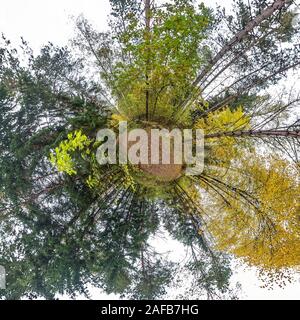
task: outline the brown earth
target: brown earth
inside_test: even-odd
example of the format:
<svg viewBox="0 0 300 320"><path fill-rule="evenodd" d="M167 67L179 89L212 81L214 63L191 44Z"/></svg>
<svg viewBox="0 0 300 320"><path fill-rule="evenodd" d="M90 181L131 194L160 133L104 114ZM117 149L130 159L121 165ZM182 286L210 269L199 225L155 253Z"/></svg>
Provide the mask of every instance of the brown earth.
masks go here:
<svg viewBox="0 0 300 320"><path fill-rule="evenodd" d="M168 182L172 181L180 177L183 171L183 164L174 164L174 150L172 141L171 139L170 158L170 164L162 164L162 144L160 140L159 149L159 164L151 164L151 133L150 129L145 129L148 134L148 154L149 164L138 164L139 169L146 173L151 175L159 180L159 181ZM128 151L131 146L137 142L133 142L129 141L128 144Z"/></svg>

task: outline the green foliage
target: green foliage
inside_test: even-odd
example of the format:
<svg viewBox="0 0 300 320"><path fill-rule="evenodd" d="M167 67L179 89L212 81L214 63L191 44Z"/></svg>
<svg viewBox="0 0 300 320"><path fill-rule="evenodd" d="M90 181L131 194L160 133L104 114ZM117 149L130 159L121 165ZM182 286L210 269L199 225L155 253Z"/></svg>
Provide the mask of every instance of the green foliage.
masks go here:
<svg viewBox="0 0 300 320"><path fill-rule="evenodd" d="M84 157L89 155L91 151L88 148L92 141L85 135L81 133L83 132L79 130L78 131L72 132L68 134L68 139L61 142L58 147L55 148L55 154L53 151L50 155L50 161L54 167L55 165L59 172L65 172L70 175L78 173L75 169L75 164L73 160L71 155L76 151L81 151L81 156Z"/></svg>
<svg viewBox="0 0 300 320"><path fill-rule="evenodd" d="M260 13L271 1L250 1L251 9L246 2L238 0L233 14L228 16L223 10L215 13L203 5L196 5L191 1L175 0L161 6L152 5L149 9L150 26L145 28L142 2L127 0L111 0L112 12L109 32L96 32L84 18L77 19L78 34L71 50L48 44L35 57L25 41L17 51L3 36L0 52L0 262L7 269L7 289L0 291L0 298L12 299L44 297L51 300L59 294L67 294L74 298L78 293L88 296L88 286L93 285L105 291L136 299L156 299L165 296L168 289L192 279L183 297L199 298L205 295L210 298L234 297L230 289L230 258L225 252L231 252L256 264L296 267L300 255L291 245L297 241L297 180L286 179L284 162L276 161L275 166L283 175L277 175L258 164L251 166L251 155L238 170L235 164L261 146L251 136L265 128L288 128L287 135L299 125L282 123L283 113L287 122L297 100L274 103L269 95L261 91L282 78L286 71L299 63L299 48L293 45L299 33L293 23L294 13L287 6L267 19L230 49L225 45L231 37L246 26L252 16ZM196 127L204 129L205 134L220 134L219 138L207 138L205 171L198 177L183 176L172 182L165 183L133 166L98 165L95 155L97 130L108 126L115 129L119 121L127 119L130 127ZM236 214L253 223L253 203L277 222L277 251L263 257L260 253L269 251L260 239L255 239L260 251L246 245L251 225L239 225L240 242L232 243L233 238L227 239L235 229L226 230L226 237L221 236L221 227L234 225ZM183 264L171 261L151 246L150 239L162 234L166 234L183 245L187 258ZM285 224L290 224L295 230L288 245L282 245L282 235L286 236ZM223 48L230 50L225 58L213 62L213 58ZM286 140L288 153L298 151L289 136ZM203 69L206 73L196 88L194 80ZM284 201L289 201L291 220L287 221ZM278 139L268 140L276 146L286 146ZM254 183L248 185L249 173L254 176ZM92 61L96 67L95 75L89 67ZM207 226L207 218L214 219L214 225ZM278 190L282 195L279 202L274 195ZM283 263L282 256L288 255L288 263ZM260 234L263 240L265 228L260 228ZM283 191L293 185L289 193ZM73 54L74 47L80 51Z"/></svg>
<svg viewBox="0 0 300 320"><path fill-rule="evenodd" d="M207 30L211 20L211 12L202 4L196 8L191 1L176 1L172 4L168 4L163 8L152 8L150 14L153 27L151 31L147 32L134 15L129 14L124 18L127 23L125 30L120 30L118 35L123 41L123 51L130 57L129 61L119 62L115 67L113 73L114 78L113 87L119 90L115 92L118 98L118 109L132 119L145 118L145 90L149 91L150 107L149 105L150 119L155 120L165 121L177 111L175 107L177 103L191 88L191 84L204 58L198 51L199 44L205 39ZM147 78L145 81L145 73Z"/></svg>

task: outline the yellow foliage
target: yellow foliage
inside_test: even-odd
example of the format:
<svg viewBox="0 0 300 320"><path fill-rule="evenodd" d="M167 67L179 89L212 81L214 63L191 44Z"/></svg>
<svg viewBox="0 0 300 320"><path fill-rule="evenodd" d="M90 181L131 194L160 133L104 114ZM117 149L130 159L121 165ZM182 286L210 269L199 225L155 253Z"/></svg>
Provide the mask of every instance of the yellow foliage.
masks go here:
<svg viewBox="0 0 300 320"><path fill-rule="evenodd" d="M98 179L95 177L91 175L90 174L86 180L86 183L88 187L92 189L96 187L98 184Z"/></svg>
<svg viewBox="0 0 300 320"><path fill-rule="evenodd" d="M236 171L232 171L223 178L224 183L232 186L231 192L227 187L227 194L223 193L225 200L215 194L212 202L216 211L211 213L211 218L209 224L209 229L215 240L218 248L232 253L236 256L242 258L251 265L259 266L266 270L275 269L282 269L300 266L300 193L299 176L297 179L297 170L289 163L274 157L264 158L252 155L250 157L242 159Z"/></svg>
<svg viewBox="0 0 300 320"><path fill-rule="evenodd" d="M66 140L64 140L60 143L58 147L56 147L54 152L51 152L50 157L50 161L54 167L55 165L59 172L65 172L70 175L76 174L77 173L74 162L72 158L71 154L77 150L82 151L84 150L85 153L89 155L90 151L88 148L91 142L86 135L82 134L82 130L77 130L77 131L69 133Z"/></svg>
<svg viewBox="0 0 300 320"><path fill-rule="evenodd" d="M131 188L134 192L136 190L135 183L135 182L131 174L130 173L128 166L129 165L124 165L122 166L123 172L125 176L124 186L127 188Z"/></svg>
<svg viewBox="0 0 300 320"><path fill-rule="evenodd" d="M228 106L224 108L210 113L204 118L199 119L196 123L195 128L203 129L206 135L207 134L218 132L222 132L240 130L244 129L249 128L250 121L250 117L244 113L242 106L239 106L236 110L231 110Z"/></svg>
<svg viewBox="0 0 300 320"><path fill-rule="evenodd" d="M234 110L231 110L228 106L223 109L211 112L204 118L199 119L195 124L195 128L204 130L204 134L208 134L246 129L250 129L250 118L244 112L241 106ZM217 137L208 139L205 141L206 151L206 164L224 167L229 167L232 160L240 156L241 145L246 143L243 141L238 141L231 137Z"/></svg>
<svg viewBox="0 0 300 320"><path fill-rule="evenodd" d="M117 114L115 113L111 115L111 119L110 119L109 123L111 127L117 127L119 124L119 122L126 121L128 121L128 118L120 114Z"/></svg>

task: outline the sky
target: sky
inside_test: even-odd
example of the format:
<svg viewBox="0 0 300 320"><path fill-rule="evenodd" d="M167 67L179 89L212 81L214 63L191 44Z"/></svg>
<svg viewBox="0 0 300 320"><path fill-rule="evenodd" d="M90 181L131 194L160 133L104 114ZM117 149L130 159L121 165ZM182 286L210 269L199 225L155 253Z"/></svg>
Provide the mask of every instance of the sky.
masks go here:
<svg viewBox="0 0 300 320"><path fill-rule="evenodd" d="M68 40L74 36L74 23L71 19L82 14L100 31L104 31L107 26L107 20L110 10L108 0L53 0L49 1L33 0L0 0L0 34L3 33L15 44L19 44L21 35L28 42L36 54L40 47L50 41L57 45L64 45L68 44ZM236 267L232 279L233 284L237 281L242 285L241 299L300 299L300 278L298 277L296 281L282 289L276 287L272 291L260 287L262 284L258 279L255 269L245 269L242 267ZM98 289L91 288L91 298L96 299L119 299L114 295L106 295ZM179 252L177 243L168 240L164 242L163 247L167 250ZM220 4L227 7L230 7L231 0L222 0ZM215 1L207 1L206 3L212 5ZM67 295L61 298L68 299Z"/></svg>

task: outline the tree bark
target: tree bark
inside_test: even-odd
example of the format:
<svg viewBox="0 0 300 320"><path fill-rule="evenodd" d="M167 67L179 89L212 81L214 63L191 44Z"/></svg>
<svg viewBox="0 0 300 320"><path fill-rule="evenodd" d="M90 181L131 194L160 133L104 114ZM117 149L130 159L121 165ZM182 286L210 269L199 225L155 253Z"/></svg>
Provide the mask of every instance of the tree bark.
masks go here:
<svg viewBox="0 0 300 320"><path fill-rule="evenodd" d="M149 46L150 42L149 35L150 37L150 20L151 18L150 13L151 15L150 9L151 11L150 4L150 0L145 0L145 35L146 45L148 46L147 50L146 67L145 73L146 85L146 95L145 99L146 107L146 119L148 122L149 118L149 87L148 89L149 83L149 72L150 56L149 58L150 53L149 50L150 50Z"/></svg>
<svg viewBox="0 0 300 320"><path fill-rule="evenodd" d="M247 24L244 29L240 31L224 46L222 48L216 55L212 60L209 66L205 67L201 73L197 76L193 83L193 87L197 87L201 80L205 77L212 67L218 63L231 49L235 45L243 40L255 27L259 25L265 20L272 16L274 12L281 9L286 5L292 3L292 0L276 0L273 4L261 12L261 14L256 17ZM182 105L183 109L185 109L189 101L192 97L191 93L185 100Z"/></svg>
<svg viewBox="0 0 300 320"><path fill-rule="evenodd" d="M292 1L290 0L276 0L273 4L262 11L262 13L249 22L244 29L239 32L224 46L212 60L211 66L215 65L234 45L240 42L257 26L262 22L271 16L275 11L279 10ZM193 84L196 86L206 74L210 70L210 66L206 68L198 75Z"/></svg>
<svg viewBox="0 0 300 320"><path fill-rule="evenodd" d="M207 139L211 138L230 137L243 137L247 136L258 137L291 137L295 138L299 137L300 139L300 130L279 130L273 129L275 130L270 129L272 130L257 130L251 131L253 130L241 131L234 131L222 132L210 134L205 135L204 138Z"/></svg>

